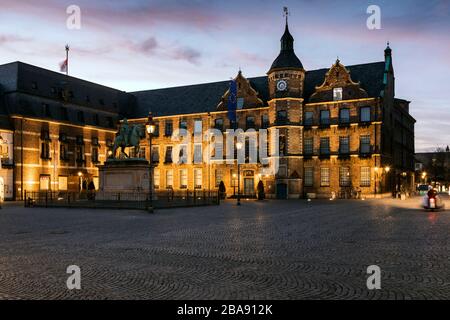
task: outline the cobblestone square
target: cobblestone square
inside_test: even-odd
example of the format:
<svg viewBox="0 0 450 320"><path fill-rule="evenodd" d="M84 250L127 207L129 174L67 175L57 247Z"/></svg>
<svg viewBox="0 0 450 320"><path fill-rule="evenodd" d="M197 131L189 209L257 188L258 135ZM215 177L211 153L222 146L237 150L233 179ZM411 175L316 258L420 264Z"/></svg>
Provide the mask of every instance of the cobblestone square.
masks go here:
<svg viewBox="0 0 450 320"><path fill-rule="evenodd" d="M141 211L26 208L8 202L0 212L0 299L431 299L450 298L450 273L449 246L450 212L425 212L419 208L419 197L403 201L391 199L358 201L293 200L289 201L244 201L240 208L229 200L220 206L161 210L152 215ZM376 264L382 269L381 290L367 290L367 266ZM77 264L81 269L81 290L68 290L66 267Z"/></svg>

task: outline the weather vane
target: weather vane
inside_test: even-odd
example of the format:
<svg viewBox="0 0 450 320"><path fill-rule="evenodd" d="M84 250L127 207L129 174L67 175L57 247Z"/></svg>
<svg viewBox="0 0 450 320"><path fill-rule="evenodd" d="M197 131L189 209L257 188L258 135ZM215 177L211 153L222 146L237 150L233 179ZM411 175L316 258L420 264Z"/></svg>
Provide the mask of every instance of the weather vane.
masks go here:
<svg viewBox="0 0 450 320"><path fill-rule="evenodd" d="M288 17L290 14L288 7L284 6L283 9L283 17L287 18L286 19L286 24L288 21Z"/></svg>

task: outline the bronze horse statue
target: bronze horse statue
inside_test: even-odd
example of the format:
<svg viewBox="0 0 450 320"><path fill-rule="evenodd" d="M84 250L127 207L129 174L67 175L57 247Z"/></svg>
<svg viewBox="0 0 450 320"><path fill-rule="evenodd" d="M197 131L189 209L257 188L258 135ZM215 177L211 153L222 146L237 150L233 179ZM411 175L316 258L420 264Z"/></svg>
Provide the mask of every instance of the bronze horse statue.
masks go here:
<svg viewBox="0 0 450 320"><path fill-rule="evenodd" d="M135 147L135 153L139 155L140 147L140 140L145 137L145 131L143 125L135 125L129 128L127 120L125 119L123 124L120 129L119 134L115 137L112 153L113 158L117 158L116 157L117 148L121 150L120 154L122 154L129 158L129 155L125 152L125 148L130 147Z"/></svg>

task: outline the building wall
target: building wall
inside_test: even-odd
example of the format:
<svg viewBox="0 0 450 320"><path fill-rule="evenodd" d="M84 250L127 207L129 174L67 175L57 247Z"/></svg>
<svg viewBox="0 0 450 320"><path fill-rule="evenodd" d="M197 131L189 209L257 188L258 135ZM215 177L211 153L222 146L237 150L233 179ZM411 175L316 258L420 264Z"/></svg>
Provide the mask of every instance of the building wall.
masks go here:
<svg viewBox="0 0 450 320"><path fill-rule="evenodd" d="M37 119L13 117L15 130L14 135L14 148L15 170L14 174L16 199L21 199L23 193L27 192L45 190L47 178L49 180L48 189L55 191L79 191L84 180L87 185L91 180L97 183L98 171L96 165L106 161L108 149L107 143L112 142L115 135L115 130L107 130L91 127L85 127ZM76 161L76 148L79 146L83 148L83 161ZM61 159L61 144L67 145L67 158ZM92 153L93 148L98 148L99 162L93 162ZM44 156L43 144L49 144L49 157ZM66 135L66 141L62 143L60 134ZM60 177L67 177L67 186L61 185L66 179ZM98 145L93 145L94 138L98 139ZM48 139L43 136L43 132L48 132Z"/></svg>

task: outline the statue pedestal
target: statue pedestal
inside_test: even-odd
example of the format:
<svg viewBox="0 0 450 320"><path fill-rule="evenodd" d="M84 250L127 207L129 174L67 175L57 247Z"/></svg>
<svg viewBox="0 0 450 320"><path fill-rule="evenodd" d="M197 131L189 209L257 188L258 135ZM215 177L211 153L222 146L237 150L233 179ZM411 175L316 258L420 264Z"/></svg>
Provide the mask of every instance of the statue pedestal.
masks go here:
<svg viewBox="0 0 450 320"><path fill-rule="evenodd" d="M149 162L144 159L108 159L104 165L98 166L99 170L99 189L100 193L120 193L127 194L127 193L136 195L141 194L148 194L149 190Z"/></svg>

